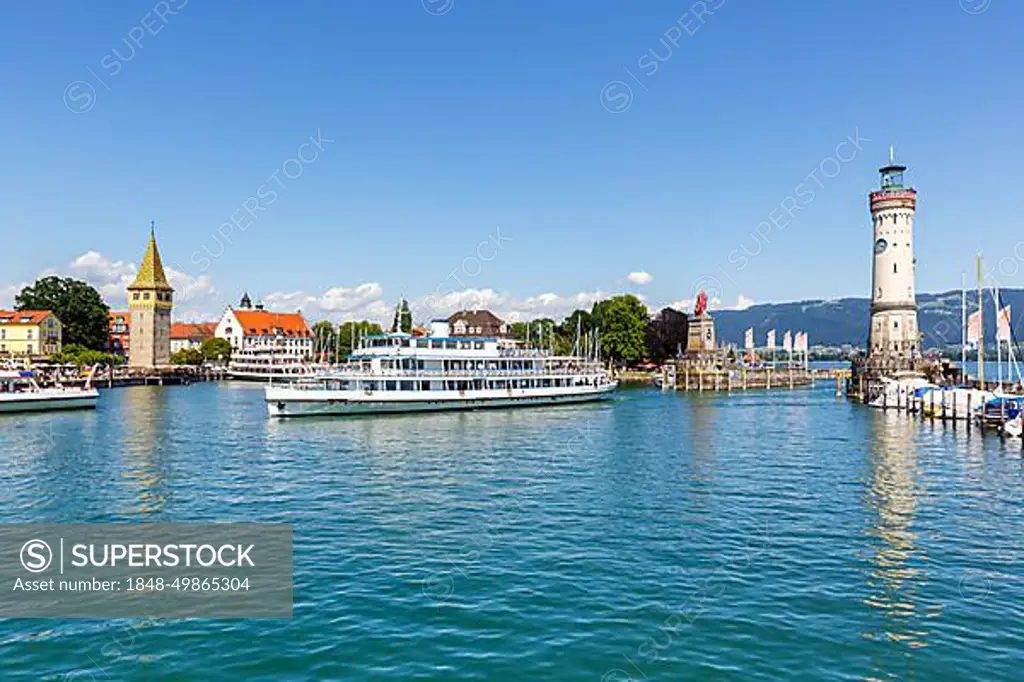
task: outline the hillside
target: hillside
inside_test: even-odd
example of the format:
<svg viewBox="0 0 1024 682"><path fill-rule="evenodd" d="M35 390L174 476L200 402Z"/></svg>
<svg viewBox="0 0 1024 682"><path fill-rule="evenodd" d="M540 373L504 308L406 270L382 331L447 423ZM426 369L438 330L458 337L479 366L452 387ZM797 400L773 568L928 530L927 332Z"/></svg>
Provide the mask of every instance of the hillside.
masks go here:
<svg viewBox="0 0 1024 682"><path fill-rule="evenodd" d="M870 301L866 298L844 298L832 300L818 300L756 305L741 311L713 311L720 342L742 344L745 329L754 327L758 347L764 345L767 330L777 329L779 344L784 330L807 331L811 345L837 346L847 344L862 347L866 345ZM929 348L961 344L961 291L949 291L941 294L918 294L919 325L923 334L924 347ZM1008 289L1001 292L1002 303L1011 305L1014 339L1022 339L1021 316L1024 311L1024 289ZM990 295L985 293L985 336L987 344L994 342L994 310ZM968 310L976 310L976 294L968 291Z"/></svg>

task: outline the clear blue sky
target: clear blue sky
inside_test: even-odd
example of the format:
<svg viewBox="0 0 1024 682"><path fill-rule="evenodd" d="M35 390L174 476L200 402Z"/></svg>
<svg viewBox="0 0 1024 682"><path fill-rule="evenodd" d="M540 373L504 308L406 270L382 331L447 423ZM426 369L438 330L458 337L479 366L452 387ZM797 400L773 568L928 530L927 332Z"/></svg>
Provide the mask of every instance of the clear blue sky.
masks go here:
<svg viewBox="0 0 1024 682"><path fill-rule="evenodd" d="M1013 0L862 0L858 2L707 0L714 13L696 19L689 2L420 0L263 3L169 1L93 3L35 2L5 6L2 55L2 223L8 246L0 251L0 292L52 269L64 273L75 259L94 251L91 277L106 266L123 273L141 258L150 219L156 219L164 258L172 267L207 279L188 310L215 312L246 290L286 305L305 300L330 311L430 293L496 230L512 240L478 270L472 259L459 277L471 289L492 289L505 310L540 305L531 298L553 292L563 303L580 292L635 291L653 306L688 299L702 275L730 306L741 296L758 301L868 295L872 243L866 196L892 143L920 193L916 238L919 291L956 287L977 248L994 264L1024 238L1017 216L1024 121L1022 90L1024 4ZM243 233L237 228L222 256L214 234L234 214L242 225L251 221L242 204L264 184L278 196ZM753 233L801 183L809 183L816 196L764 239ZM311 163L285 166L293 181L278 171L316 131L333 142L301 151ZM1024 286L1024 259L1003 267L1003 285ZM821 165L854 132L871 140L839 151L849 162ZM276 170L286 187L267 181Z"/></svg>

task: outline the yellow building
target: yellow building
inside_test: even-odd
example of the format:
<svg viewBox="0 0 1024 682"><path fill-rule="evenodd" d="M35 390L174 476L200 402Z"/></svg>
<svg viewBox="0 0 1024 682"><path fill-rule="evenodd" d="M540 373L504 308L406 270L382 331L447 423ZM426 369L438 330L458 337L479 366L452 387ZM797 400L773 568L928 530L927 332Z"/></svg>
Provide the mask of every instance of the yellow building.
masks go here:
<svg viewBox="0 0 1024 682"><path fill-rule="evenodd" d="M33 357L50 356L60 352L62 347L62 323L51 311L0 311L0 357Z"/></svg>
<svg viewBox="0 0 1024 682"><path fill-rule="evenodd" d="M171 316L173 304L173 290L166 276L157 246L155 235L155 225L151 223L151 233L150 240L135 280L127 289L131 315L129 363L131 367L154 368L170 364L170 349Z"/></svg>

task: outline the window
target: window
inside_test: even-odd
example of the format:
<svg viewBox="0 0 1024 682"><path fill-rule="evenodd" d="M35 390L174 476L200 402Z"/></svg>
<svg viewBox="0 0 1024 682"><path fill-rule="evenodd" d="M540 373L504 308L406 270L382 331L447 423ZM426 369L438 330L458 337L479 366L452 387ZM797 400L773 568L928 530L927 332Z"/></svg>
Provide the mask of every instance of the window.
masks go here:
<svg viewBox="0 0 1024 682"><path fill-rule="evenodd" d="M143 300L150 300L150 292L144 292L143 296Z"/></svg>
<svg viewBox="0 0 1024 682"><path fill-rule="evenodd" d="M897 274L897 265L895 262L893 265L893 273L896 274Z"/></svg>
<svg viewBox="0 0 1024 682"><path fill-rule="evenodd" d="M428 348L429 346L429 341L427 340L422 339L418 339L416 343L416 347L419 348Z"/></svg>
<svg viewBox="0 0 1024 682"><path fill-rule="evenodd" d="M474 342L474 349L479 350L485 349L484 348L484 343L482 342Z"/></svg>

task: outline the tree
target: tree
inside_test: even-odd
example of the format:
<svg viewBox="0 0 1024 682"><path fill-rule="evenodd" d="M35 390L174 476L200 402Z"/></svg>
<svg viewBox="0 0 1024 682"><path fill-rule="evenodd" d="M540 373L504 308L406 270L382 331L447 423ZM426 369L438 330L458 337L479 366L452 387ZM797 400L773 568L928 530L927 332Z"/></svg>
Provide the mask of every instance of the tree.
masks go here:
<svg viewBox="0 0 1024 682"><path fill-rule="evenodd" d="M80 345L87 349L99 351L106 349L109 338L109 309L96 289L84 282L70 278L50 276L36 281L33 285L25 287L15 298L16 310L49 310L55 314L63 326L63 343Z"/></svg>
<svg viewBox="0 0 1024 682"><path fill-rule="evenodd" d="M327 356L329 361L333 359L336 351L337 331L333 324L327 320L322 320L315 323L312 327L312 331L314 342L314 357L319 358Z"/></svg>
<svg viewBox="0 0 1024 682"><path fill-rule="evenodd" d="M210 338L203 341L199 349L204 358L208 362L225 362L230 359L232 352L232 347L228 340L220 338Z"/></svg>
<svg viewBox="0 0 1024 682"><path fill-rule="evenodd" d="M687 341L688 327L688 320L685 314L667 306L657 313L647 326L645 341L648 358L659 363L676 356L681 348L685 350Z"/></svg>
<svg viewBox="0 0 1024 682"><path fill-rule="evenodd" d="M600 330L600 342L603 355L618 363L631 364L643 359L645 352L645 333L648 322L648 310L639 299L632 295L620 295L597 303L593 306L592 315L595 326Z"/></svg>
<svg viewBox="0 0 1024 682"><path fill-rule="evenodd" d="M396 306L393 322L391 328L392 333L398 332L411 333L412 327L412 315L407 301L403 297Z"/></svg>
<svg viewBox="0 0 1024 682"><path fill-rule="evenodd" d="M117 366L125 363L125 358L121 356L88 349L78 344L72 344L64 347L60 353L54 355L51 359L55 364L72 365L78 367L92 366L97 364L111 366Z"/></svg>
<svg viewBox="0 0 1024 682"><path fill-rule="evenodd" d="M341 358L347 357L352 354L353 346L353 339L357 345L360 338L367 335L382 334L383 330L380 324L367 321L348 321L341 324L338 329L338 350Z"/></svg>
<svg viewBox="0 0 1024 682"><path fill-rule="evenodd" d="M170 358L171 364L178 365L186 365L201 366L205 359L203 354L199 349L193 348L184 348L173 354Z"/></svg>

